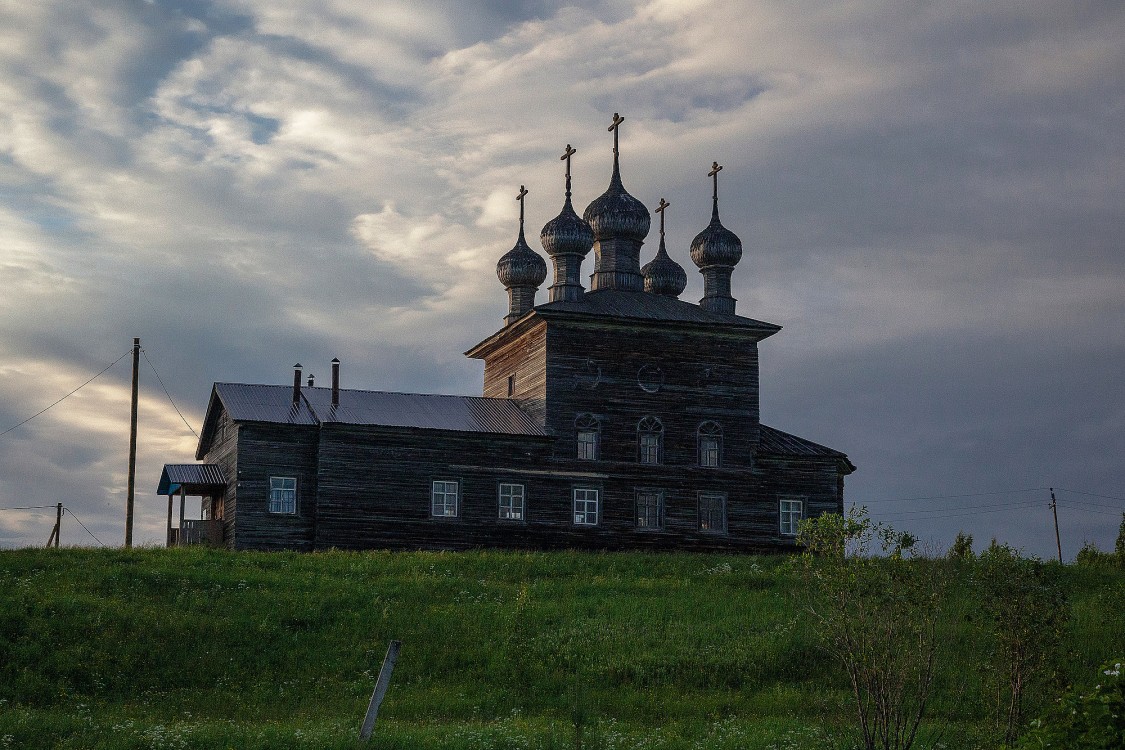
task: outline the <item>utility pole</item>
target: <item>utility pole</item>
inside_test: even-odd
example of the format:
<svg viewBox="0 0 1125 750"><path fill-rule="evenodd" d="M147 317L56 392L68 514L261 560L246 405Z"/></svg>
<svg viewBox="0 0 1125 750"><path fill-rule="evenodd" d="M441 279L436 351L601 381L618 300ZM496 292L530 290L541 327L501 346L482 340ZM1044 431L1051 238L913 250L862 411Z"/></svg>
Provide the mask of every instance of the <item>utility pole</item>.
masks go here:
<svg viewBox="0 0 1125 750"><path fill-rule="evenodd" d="M1056 539L1058 551L1058 557L1060 564L1063 561L1061 549L1061 543L1059 533L1057 510L1057 500L1056 500L1053 488L1049 488L1051 493L1051 501L1050 508L1053 510Z"/></svg>
<svg viewBox="0 0 1125 750"><path fill-rule="evenodd" d="M138 390L139 372L140 338L133 338L132 372L131 411L127 500L125 536L125 547L131 549L134 508L136 453L138 413Z"/></svg>

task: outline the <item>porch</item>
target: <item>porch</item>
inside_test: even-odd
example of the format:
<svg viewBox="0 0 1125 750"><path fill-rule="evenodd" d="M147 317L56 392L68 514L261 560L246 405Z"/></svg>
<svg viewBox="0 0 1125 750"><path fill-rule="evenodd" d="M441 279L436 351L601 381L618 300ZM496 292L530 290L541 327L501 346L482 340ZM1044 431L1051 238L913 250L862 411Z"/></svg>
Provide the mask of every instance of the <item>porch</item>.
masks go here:
<svg viewBox="0 0 1125 750"><path fill-rule="evenodd" d="M157 490L157 495L164 495L168 497L166 547L194 545L223 546L225 539L223 516L226 483L220 466L212 464L165 464ZM199 518L185 518L185 505L187 496L200 497ZM173 526L174 499L179 496L179 509L178 526Z"/></svg>

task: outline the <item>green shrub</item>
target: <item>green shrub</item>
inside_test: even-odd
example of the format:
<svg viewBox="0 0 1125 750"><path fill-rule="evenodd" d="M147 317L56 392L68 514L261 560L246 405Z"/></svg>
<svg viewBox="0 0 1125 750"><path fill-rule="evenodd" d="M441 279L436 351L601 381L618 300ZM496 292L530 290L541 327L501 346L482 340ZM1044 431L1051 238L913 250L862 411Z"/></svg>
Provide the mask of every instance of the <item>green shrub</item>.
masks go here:
<svg viewBox="0 0 1125 750"><path fill-rule="evenodd" d="M1119 750L1125 747L1125 659L1118 659L1101 667L1097 683L1092 690L1080 691L1071 688L1040 718L1033 721L1030 728L1015 747L1024 750L1047 748L1064 748L1068 750Z"/></svg>

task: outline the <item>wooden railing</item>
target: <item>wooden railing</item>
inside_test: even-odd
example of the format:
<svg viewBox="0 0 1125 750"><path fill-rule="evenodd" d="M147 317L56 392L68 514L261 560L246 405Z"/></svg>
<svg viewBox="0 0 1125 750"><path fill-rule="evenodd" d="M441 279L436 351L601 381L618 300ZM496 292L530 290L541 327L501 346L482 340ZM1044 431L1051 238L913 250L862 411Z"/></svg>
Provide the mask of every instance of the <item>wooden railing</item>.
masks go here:
<svg viewBox="0 0 1125 750"><path fill-rule="evenodd" d="M202 544L212 546L221 546L223 542L224 528L222 520L189 520L185 519L182 523L182 527L179 531L176 542L179 546Z"/></svg>

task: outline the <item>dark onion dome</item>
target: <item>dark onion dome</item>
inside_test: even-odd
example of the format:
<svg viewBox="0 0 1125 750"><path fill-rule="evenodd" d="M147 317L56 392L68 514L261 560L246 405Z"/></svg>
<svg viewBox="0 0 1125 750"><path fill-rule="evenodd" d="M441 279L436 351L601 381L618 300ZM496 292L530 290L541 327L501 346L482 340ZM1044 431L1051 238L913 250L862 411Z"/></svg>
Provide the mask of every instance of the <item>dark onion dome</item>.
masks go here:
<svg viewBox="0 0 1125 750"><path fill-rule="evenodd" d="M677 297L685 290L687 283L687 275L683 267L670 258L666 250L665 243L662 236L658 251L654 259L642 268L642 274L644 278L644 291L673 297Z"/></svg>
<svg viewBox="0 0 1125 750"><path fill-rule="evenodd" d="M518 240L513 248L501 257L497 264L497 277L506 288L522 286L539 287L546 278L547 274L546 262L538 254L534 252L526 242L521 224Z"/></svg>
<svg viewBox="0 0 1125 750"><path fill-rule="evenodd" d="M711 266L728 266L732 267L738 263L742 256L742 247L740 239L731 231L727 229L721 224L716 207L709 225L692 240L690 252L693 263L701 269Z"/></svg>
<svg viewBox="0 0 1125 750"><path fill-rule="evenodd" d="M549 256L554 257L558 255L572 254L585 256L592 247L594 240L594 233L590 225L575 213L568 191L561 213L546 224L541 231L540 238L544 249Z"/></svg>
<svg viewBox="0 0 1125 750"><path fill-rule="evenodd" d="M648 233L650 226L650 214L646 207L624 189L620 176L617 126L625 119L615 113L613 126L609 129L614 132L614 158L611 182L607 191L590 203L585 210L583 217L592 228L596 240L619 238L642 243Z"/></svg>

